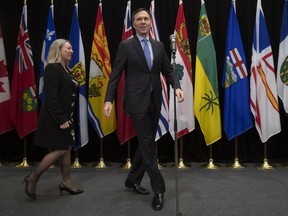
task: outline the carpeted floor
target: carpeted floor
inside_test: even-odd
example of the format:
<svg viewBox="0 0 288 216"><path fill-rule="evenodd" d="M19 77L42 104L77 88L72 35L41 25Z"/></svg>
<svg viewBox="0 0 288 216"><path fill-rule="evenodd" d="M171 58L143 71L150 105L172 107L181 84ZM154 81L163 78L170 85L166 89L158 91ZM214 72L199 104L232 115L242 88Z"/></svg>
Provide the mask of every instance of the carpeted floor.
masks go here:
<svg viewBox="0 0 288 216"><path fill-rule="evenodd" d="M159 212L153 211L151 207L152 195L144 196L125 190L124 183L128 170L121 169L118 163L113 163L110 167L103 169L96 169L91 163L79 169L72 169L71 176L77 186L85 191L82 195L73 196L66 194L61 197L58 187L61 181L59 167L51 168L42 176L37 189L37 200L35 201L29 199L24 192L24 184L21 184L23 178L33 170L35 165L28 168L16 168L15 164L9 163L0 167L0 215L5 216L125 216L152 216L156 215L171 216L176 215L175 184L175 170L170 164L161 170L166 182L165 204L163 210ZM221 168L216 170L210 170L202 168L200 163L193 163L190 169L178 170L179 184L179 212L186 216L288 216L288 169L278 164L274 170L258 170L254 164L249 164L243 169L235 169L227 168L223 163ZM141 185L150 190L149 177L146 174Z"/></svg>

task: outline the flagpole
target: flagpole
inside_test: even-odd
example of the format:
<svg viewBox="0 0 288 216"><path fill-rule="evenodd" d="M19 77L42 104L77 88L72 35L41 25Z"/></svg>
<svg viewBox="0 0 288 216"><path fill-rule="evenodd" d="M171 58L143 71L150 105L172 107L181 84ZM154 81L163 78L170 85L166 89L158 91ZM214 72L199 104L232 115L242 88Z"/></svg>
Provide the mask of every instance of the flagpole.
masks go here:
<svg viewBox="0 0 288 216"><path fill-rule="evenodd" d="M177 79L176 75L176 71L175 67L176 63L175 61L176 57L176 42L174 34L173 33L170 37L171 41L171 54L173 70L174 78L174 89L173 87L174 93L174 150L175 156L174 154L175 166L174 170L175 172L175 191L176 209L176 216L180 216L182 215L179 211L179 198L178 179L178 144L177 133L178 129L177 128L177 124L176 99L176 79Z"/></svg>
<svg viewBox="0 0 288 216"><path fill-rule="evenodd" d="M100 138L100 159L99 163L94 165L94 168L103 169L109 167L107 166L109 165L105 164L103 156L103 138Z"/></svg>
<svg viewBox="0 0 288 216"><path fill-rule="evenodd" d="M221 166L219 164L215 164L213 161L212 150L212 145L210 145L209 148L209 160L208 164L206 164L202 165L203 168L210 169L219 169Z"/></svg>
<svg viewBox="0 0 288 216"><path fill-rule="evenodd" d="M191 165L189 164L184 163L183 156L183 135L180 139L180 144L179 151L180 149L179 163L178 168L181 169L186 169L191 167Z"/></svg>
<svg viewBox="0 0 288 216"><path fill-rule="evenodd" d="M264 159L263 164L258 164L257 167L258 169L263 170L271 170L275 168L276 166L272 164L269 164L267 157L267 142L265 142L264 145Z"/></svg>
<svg viewBox="0 0 288 216"><path fill-rule="evenodd" d="M132 165L131 164L130 149L130 140L128 140L127 143L127 158L126 163L125 163L121 165L120 164L120 168L125 169L130 169Z"/></svg>
<svg viewBox="0 0 288 216"><path fill-rule="evenodd" d="M75 160L71 167L72 168L78 169L83 167L82 166L79 161L79 153L77 149L75 152Z"/></svg>
<svg viewBox="0 0 288 216"><path fill-rule="evenodd" d="M235 156L234 163L230 165L228 165L228 167L236 169L241 169L247 166L244 165L239 163L238 154L238 140L236 136L234 140L235 152Z"/></svg>
<svg viewBox="0 0 288 216"><path fill-rule="evenodd" d="M24 153L23 161L19 164L16 165L17 168L25 168L30 167L30 166L27 161L27 140L25 136L24 138L24 151L23 155Z"/></svg>

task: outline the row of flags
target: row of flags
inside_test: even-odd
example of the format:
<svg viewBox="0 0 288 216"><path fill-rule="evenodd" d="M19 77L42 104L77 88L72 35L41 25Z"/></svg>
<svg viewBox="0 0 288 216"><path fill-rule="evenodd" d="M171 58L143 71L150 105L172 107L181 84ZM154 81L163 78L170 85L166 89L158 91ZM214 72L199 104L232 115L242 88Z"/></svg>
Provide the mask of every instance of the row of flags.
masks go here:
<svg viewBox="0 0 288 216"><path fill-rule="evenodd" d="M250 77L246 65L246 59L236 14L236 0L232 0L228 25L226 48L222 82L224 93L223 128L229 141L252 128L254 123L263 144L271 137L281 131L279 108L277 93L283 102L286 113L288 112L287 86L288 48L288 10L287 0L284 7L279 48L279 56L277 72L274 68L273 56L261 3L262 0L258 0L257 5L252 51L252 61L250 71ZM173 138L179 138L194 130L195 126L194 114L198 121L207 146L221 139L222 135L216 55L208 17L204 0L201 0L196 55L195 88L193 88L192 79L191 55L182 0L180 0L174 32L176 38L175 75L179 80L185 95L185 102L176 104L176 116L174 114L174 100L173 89L167 89L165 78L161 76L162 88L162 102L161 113L156 137L156 141L169 131ZM78 126L76 150L88 143L88 124L87 119L89 119L100 139L116 130L121 145L136 136L134 128L128 115L124 113L123 106L125 79L124 72L120 81L118 88L117 102L110 119L106 119L103 114L104 99L108 82L112 68L102 13L102 4L99 2L93 40L90 61L89 81L87 94L85 59L80 27L78 21L78 4L76 3L73 11L72 22L69 40L70 40L74 51L73 58L70 63L71 70L80 83L79 91ZM0 134L4 133L15 128L21 138L37 129L37 100L32 55L27 26L27 6L24 4L18 35L11 96L2 34L0 30ZM56 38L53 16L53 4L49 9L46 34L43 42L39 83L39 95L40 101L46 100L43 94L43 74L45 62L50 45ZM127 3L122 35L122 40L126 40L133 36L131 16L131 1L127 0ZM150 32L150 37L156 40L160 40L156 22L154 0L152 0L150 6L152 26ZM175 116L177 119L177 130L175 135L174 120Z"/></svg>

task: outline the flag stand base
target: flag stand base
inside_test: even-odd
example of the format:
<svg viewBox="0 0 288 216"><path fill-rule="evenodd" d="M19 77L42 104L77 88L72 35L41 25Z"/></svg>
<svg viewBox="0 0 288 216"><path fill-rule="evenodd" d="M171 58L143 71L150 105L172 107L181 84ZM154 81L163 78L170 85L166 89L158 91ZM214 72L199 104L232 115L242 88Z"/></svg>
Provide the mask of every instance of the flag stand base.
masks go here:
<svg viewBox="0 0 288 216"><path fill-rule="evenodd" d="M162 169L166 167L166 165L162 164L160 164L158 158L157 161L158 169Z"/></svg>
<svg viewBox="0 0 288 216"><path fill-rule="evenodd" d="M206 169L219 169L221 166L219 164L215 164L213 161L213 159L209 159L209 163L208 164L204 164L200 167L202 167Z"/></svg>
<svg viewBox="0 0 288 216"><path fill-rule="evenodd" d="M269 164L268 159L264 159L264 163L262 164L257 165L256 167L261 170L271 170L275 168L276 166L272 164Z"/></svg>
<svg viewBox="0 0 288 216"><path fill-rule="evenodd" d="M75 160L71 167L72 168L77 169L82 168L82 166L79 162L79 158L75 158Z"/></svg>
<svg viewBox="0 0 288 216"><path fill-rule="evenodd" d="M30 167L30 166L27 161L27 159L28 158L24 157L22 162L21 163L16 165L17 168L25 168Z"/></svg>
<svg viewBox="0 0 288 216"><path fill-rule="evenodd" d="M191 165L189 164L184 163L183 158L180 158L178 164L178 169L186 169L191 167ZM175 165L172 166L175 167Z"/></svg>
<svg viewBox="0 0 288 216"><path fill-rule="evenodd" d="M107 164L106 165L103 158L100 158L100 162L99 163L94 165L93 167L95 168L102 169L106 168L111 165Z"/></svg>
<svg viewBox="0 0 288 216"><path fill-rule="evenodd" d="M240 164L238 158L235 158L234 163L233 163L227 166L230 168L237 169L242 169L247 166L243 164Z"/></svg>
<svg viewBox="0 0 288 216"><path fill-rule="evenodd" d="M126 163L121 164L120 167L122 169L130 169L132 165L131 164L131 160L129 159L127 159Z"/></svg>

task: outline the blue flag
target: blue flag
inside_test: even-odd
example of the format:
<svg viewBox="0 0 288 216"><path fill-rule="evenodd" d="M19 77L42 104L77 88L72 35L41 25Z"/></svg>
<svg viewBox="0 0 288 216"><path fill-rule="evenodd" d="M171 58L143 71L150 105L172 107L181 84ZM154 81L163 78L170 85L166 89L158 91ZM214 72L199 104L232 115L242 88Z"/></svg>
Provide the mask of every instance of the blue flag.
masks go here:
<svg viewBox="0 0 288 216"><path fill-rule="evenodd" d="M230 15L228 25L225 60L224 63L224 68L222 80L222 85L225 91L224 100L224 130L227 134L228 140L230 140L239 135L243 133L249 129L253 126L253 117L250 108L249 81L246 66L246 60L245 56L242 42L238 23L235 11L233 6L231 3Z"/></svg>
<svg viewBox="0 0 288 216"><path fill-rule="evenodd" d="M54 5L52 4L49 9L48 18L45 36L42 47L41 60L40 70L39 77L39 97L42 103L44 99L43 88L44 90L44 78L43 78L46 61L48 55L49 49L54 40L56 40L56 33L54 23L54 17L53 15Z"/></svg>
<svg viewBox="0 0 288 216"><path fill-rule="evenodd" d="M88 136L88 120L87 113L88 109L87 100L86 73L85 68L85 58L83 45L80 28L78 20L78 3L76 3L74 7L71 26L70 37L69 39L73 49L73 56L69 64L72 73L77 80L79 84L79 92L78 115L78 126L76 136L76 143L73 149L77 150L87 144L89 139Z"/></svg>

